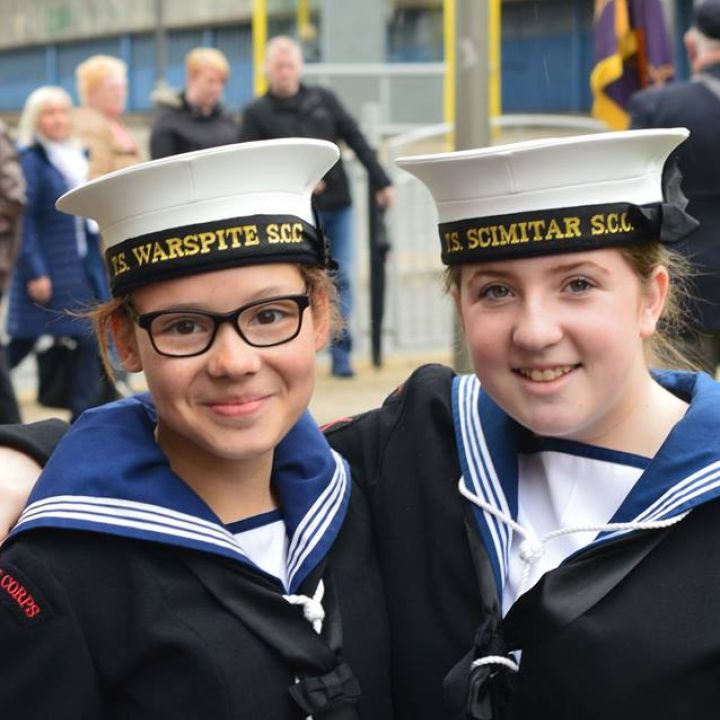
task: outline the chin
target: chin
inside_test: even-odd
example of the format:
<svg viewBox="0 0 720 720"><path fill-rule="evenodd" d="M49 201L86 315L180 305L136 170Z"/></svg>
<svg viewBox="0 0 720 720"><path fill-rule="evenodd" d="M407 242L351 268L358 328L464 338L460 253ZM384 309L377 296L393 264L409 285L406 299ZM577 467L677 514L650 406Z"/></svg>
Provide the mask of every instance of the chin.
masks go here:
<svg viewBox="0 0 720 720"><path fill-rule="evenodd" d="M576 418L572 418L564 416L543 416L523 417L520 412L514 419L523 426L536 435L544 437L571 439L577 439L583 432L585 425Z"/></svg>

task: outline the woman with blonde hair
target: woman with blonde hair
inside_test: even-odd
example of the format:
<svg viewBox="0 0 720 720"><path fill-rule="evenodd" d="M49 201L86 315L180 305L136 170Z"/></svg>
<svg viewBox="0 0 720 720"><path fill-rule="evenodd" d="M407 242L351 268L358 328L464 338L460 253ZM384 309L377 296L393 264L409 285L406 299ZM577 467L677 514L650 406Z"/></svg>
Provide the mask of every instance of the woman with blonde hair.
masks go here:
<svg viewBox="0 0 720 720"><path fill-rule="evenodd" d="M73 112L73 124L75 133L83 142L89 153L89 180L109 172L133 165L141 160L140 150L136 141L123 122L122 117L125 110L127 91L127 66L120 58L104 55L93 55L78 65L76 69L77 90L82 105Z"/></svg>
<svg viewBox="0 0 720 720"><path fill-rule="evenodd" d="M95 401L99 388L100 368L96 345L87 321L74 316L96 300L108 297L108 289L97 235L85 221L65 215L56 210L55 202L63 193L87 181L88 162L82 148L71 136L71 100L64 88L45 86L34 90L27 99L19 123L20 158L27 186L27 204L23 222L20 250L10 286L8 312L8 362L12 368L32 351L38 338L46 334L58 338L71 338L74 349L69 380L69 404L73 420Z"/></svg>

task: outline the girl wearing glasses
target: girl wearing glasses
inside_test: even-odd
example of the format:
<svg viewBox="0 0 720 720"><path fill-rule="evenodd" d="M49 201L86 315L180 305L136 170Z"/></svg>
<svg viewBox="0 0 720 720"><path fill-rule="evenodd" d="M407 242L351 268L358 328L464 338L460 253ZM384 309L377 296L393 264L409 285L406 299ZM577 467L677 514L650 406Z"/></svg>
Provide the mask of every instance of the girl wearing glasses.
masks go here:
<svg viewBox="0 0 720 720"><path fill-rule="evenodd" d="M62 440L35 489L26 514L0 552L0 635L12 650L0 659L0 701L4 714L35 718L219 718L370 720L391 719L384 604L365 497L353 484L346 461L331 449L306 410L313 389L315 356L333 330L334 304L326 240L315 226L310 202L313 187L338 158L338 148L324 141L286 140L201 151L137 166L102 177L64 196L58 204L62 211L96 219L106 240L113 299L93 312L105 358L111 335L125 370L145 373L150 395L120 401L112 423L100 415L85 415Z"/></svg>
<svg viewBox="0 0 720 720"><path fill-rule="evenodd" d="M392 679L397 717L417 719L568 718L572 720L713 717L718 708L718 556L720 544L720 388L705 374L649 370L672 360L661 329L677 318L677 278L683 275L672 247L693 229L672 164L665 161L688 133L675 129L551 139L398 161L428 185L438 208L442 256L476 373L462 377L441 366L423 366L380 408L327 429L328 440L350 463L353 476L369 494L380 555L392 639ZM110 420L116 410L95 411Z"/></svg>

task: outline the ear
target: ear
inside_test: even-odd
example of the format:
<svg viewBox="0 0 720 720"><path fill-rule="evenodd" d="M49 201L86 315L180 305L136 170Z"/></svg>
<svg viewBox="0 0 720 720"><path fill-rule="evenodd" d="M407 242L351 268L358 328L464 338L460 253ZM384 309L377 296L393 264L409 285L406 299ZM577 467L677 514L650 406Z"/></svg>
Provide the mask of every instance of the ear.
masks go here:
<svg viewBox="0 0 720 720"><path fill-rule="evenodd" d="M640 317L640 338L647 339L654 334L668 296L670 280L667 268L663 266L658 266L653 271L647 283L641 300Z"/></svg>
<svg viewBox="0 0 720 720"><path fill-rule="evenodd" d="M110 319L110 329L113 341L123 368L129 372L138 372L142 371L142 364L139 351L134 323L128 316L124 309L121 308L114 312Z"/></svg>
<svg viewBox="0 0 720 720"><path fill-rule="evenodd" d="M324 292L315 292L312 296L312 301L311 308L313 320L315 347L316 351L322 350L328 342L330 330L330 306L328 294Z"/></svg>

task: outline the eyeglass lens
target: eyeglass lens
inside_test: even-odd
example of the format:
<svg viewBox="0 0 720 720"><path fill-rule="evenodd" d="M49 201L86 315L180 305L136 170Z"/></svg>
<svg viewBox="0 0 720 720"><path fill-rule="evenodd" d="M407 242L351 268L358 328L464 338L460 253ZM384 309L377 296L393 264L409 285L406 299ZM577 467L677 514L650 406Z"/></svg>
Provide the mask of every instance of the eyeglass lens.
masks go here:
<svg viewBox="0 0 720 720"><path fill-rule="evenodd" d="M159 352L177 356L196 354L208 349L214 338L217 321L213 315L189 311L173 311L162 313L154 317L149 328L151 336L156 348ZM242 336L249 344L261 347L280 344L293 338L299 330L302 312L300 305L294 299L280 298L242 308L236 318L237 326Z"/></svg>

